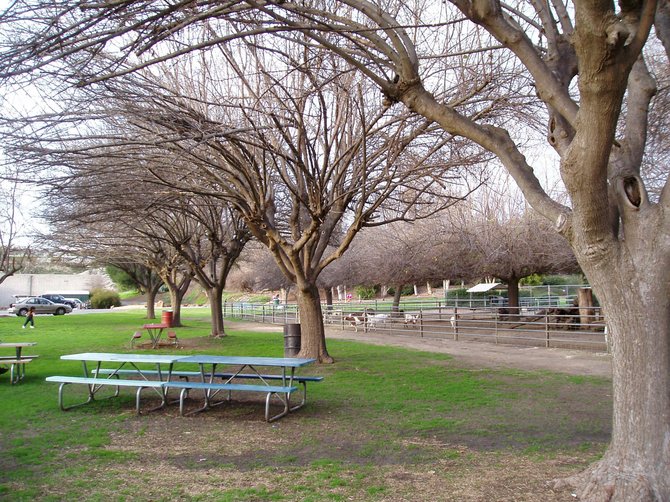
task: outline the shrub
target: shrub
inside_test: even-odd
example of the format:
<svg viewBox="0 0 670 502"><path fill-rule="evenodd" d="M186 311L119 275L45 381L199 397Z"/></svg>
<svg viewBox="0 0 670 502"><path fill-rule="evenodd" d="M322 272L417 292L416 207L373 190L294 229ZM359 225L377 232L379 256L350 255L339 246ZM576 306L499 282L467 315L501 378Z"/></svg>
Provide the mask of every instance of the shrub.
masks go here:
<svg viewBox="0 0 670 502"><path fill-rule="evenodd" d="M356 286L355 289L356 295L361 299L365 300L369 300L374 298L376 294L376 288L373 286Z"/></svg>
<svg viewBox="0 0 670 502"><path fill-rule="evenodd" d="M521 279L520 281L520 285L529 286L538 286L543 284L543 278L544 277L539 274L534 273Z"/></svg>
<svg viewBox="0 0 670 502"><path fill-rule="evenodd" d="M469 293L468 293L466 288L460 288L456 289L452 289L448 291L446 297L449 298L467 298L469 297Z"/></svg>
<svg viewBox="0 0 670 502"><path fill-rule="evenodd" d="M116 286L123 290L132 290L137 288L137 284L128 273L121 269L117 267L111 265L106 267L106 271L109 276L112 280Z"/></svg>
<svg viewBox="0 0 670 502"><path fill-rule="evenodd" d="M114 291L103 289L96 289L92 291L90 300L92 308L99 309L108 309L112 307L116 307L121 306L121 301L118 293Z"/></svg>
<svg viewBox="0 0 670 502"><path fill-rule="evenodd" d="M406 296L413 295L414 293L414 287L411 285L404 285L402 288L401 292L401 296ZM395 288L393 287L389 287L387 291L389 295L394 295L395 293Z"/></svg>

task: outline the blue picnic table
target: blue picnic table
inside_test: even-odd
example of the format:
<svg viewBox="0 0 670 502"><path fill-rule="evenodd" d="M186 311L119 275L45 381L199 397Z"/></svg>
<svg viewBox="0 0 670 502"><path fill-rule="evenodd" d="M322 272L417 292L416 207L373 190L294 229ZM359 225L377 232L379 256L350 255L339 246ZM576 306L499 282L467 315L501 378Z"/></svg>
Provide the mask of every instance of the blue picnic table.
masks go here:
<svg viewBox="0 0 670 502"><path fill-rule="evenodd" d="M235 391L262 393L266 395L265 415L266 421L273 421L303 406L306 400L306 383L322 381L322 376L299 376L295 374L296 369L312 364L317 360L309 358L283 358L248 356L198 355L189 356L164 354L159 355L145 354L87 353L62 355L63 360L78 360L83 363L84 377L62 376L47 377L47 381L59 382L59 406L64 410L94 401L96 392L106 386L116 386L115 397L119 394L119 387L133 387L137 389L136 400L137 413L140 414L140 397L143 390L150 387L162 397L159 409L168 403L167 393L171 389L180 389L180 414L184 415L184 402L190 390L202 390L204 394L204 405L190 413L199 412L230 400L231 393ZM63 389L66 385L80 383L88 386L89 394L86 402L67 407L63 406ZM297 383L303 386L303 397L299 404L291 405L290 395L299 389ZM281 403L282 409L278 415L270 416L270 405L273 398ZM199 371L174 370L176 365L198 365ZM219 392L228 392L228 399L219 401L212 401ZM265 373L261 368L273 368L279 373ZM114 367L102 367L103 363L112 363ZM134 379L120 379L131 375ZM238 383L250 380L254 383ZM198 381L188 379L195 376ZM221 367L225 367L227 371L221 371ZM90 362L95 366L89 369Z"/></svg>

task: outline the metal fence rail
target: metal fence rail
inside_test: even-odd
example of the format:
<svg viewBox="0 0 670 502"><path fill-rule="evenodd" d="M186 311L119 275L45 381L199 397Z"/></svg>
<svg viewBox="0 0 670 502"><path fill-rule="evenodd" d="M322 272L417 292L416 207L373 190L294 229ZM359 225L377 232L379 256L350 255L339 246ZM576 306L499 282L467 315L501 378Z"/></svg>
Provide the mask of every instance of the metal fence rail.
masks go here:
<svg viewBox="0 0 670 502"><path fill-rule="evenodd" d="M389 305L359 304L348 303L323 306L324 323L327 327L360 332L374 332L395 335L476 341L523 346L536 346L604 351L608 351L608 344L603 316L599 308L550 308L522 307L517 310L504 308L482 307L446 306L438 302L424 303L420 306L403 303L399 311L393 311ZM299 322L299 313L296 305L282 305L239 303L226 303L224 307L224 316L265 323L286 324Z"/></svg>

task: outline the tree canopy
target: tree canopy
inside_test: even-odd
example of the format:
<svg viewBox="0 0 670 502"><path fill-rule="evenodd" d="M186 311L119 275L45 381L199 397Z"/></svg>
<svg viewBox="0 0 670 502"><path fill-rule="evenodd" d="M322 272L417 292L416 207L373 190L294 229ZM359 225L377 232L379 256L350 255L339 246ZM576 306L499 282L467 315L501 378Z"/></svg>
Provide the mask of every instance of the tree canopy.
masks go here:
<svg viewBox="0 0 670 502"><path fill-rule="evenodd" d="M220 50L247 37L256 49L282 54L287 46L300 48L305 66L319 66L323 49L340 59L379 89L378 99L390 115L411 112L433 130L490 153L514 179L528 203L566 238L605 309L613 352L614 427L610 448L601 460L572 480L583 500L670 500L670 445L670 307L670 188L666 167L656 174L657 199L648 197L641 170L649 139L650 112L658 87L646 59L660 53L665 67L670 49L670 8L667 2L636 0L615 3L584 0L539 2L530 0L507 4L494 0L450 0L443 2L308 1L304 2L169 3L122 0L109 3L61 2L57 4L17 1L2 16L3 30L0 75L10 84L49 82L51 94L115 81L187 55ZM544 134L569 197L567 202L553 196L542 184L533 168L539 130ZM170 127L189 142L194 134ZM238 142L233 155L245 151ZM209 125L197 116L197 126ZM197 133L212 133L207 127Z"/></svg>

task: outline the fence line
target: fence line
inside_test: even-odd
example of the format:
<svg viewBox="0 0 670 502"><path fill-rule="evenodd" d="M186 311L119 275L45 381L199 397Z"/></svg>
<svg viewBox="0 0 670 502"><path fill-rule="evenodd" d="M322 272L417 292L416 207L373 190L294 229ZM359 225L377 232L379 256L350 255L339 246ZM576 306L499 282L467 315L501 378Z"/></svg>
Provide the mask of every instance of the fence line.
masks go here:
<svg viewBox="0 0 670 502"><path fill-rule="evenodd" d="M399 311L393 311L387 301L383 307L377 302L359 303L344 303L322 306L326 327L365 332L375 332L396 335L477 341L524 346L536 346L603 351L609 351L605 330L605 322L600 308L550 308L522 307L517 310L499 307L448 306L438 301L417 303L403 302ZM243 302L224 302L224 317L238 318L255 322L279 324L299 323L298 305L255 304Z"/></svg>

